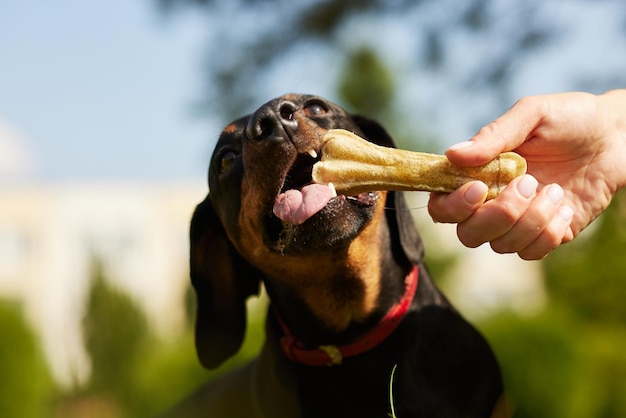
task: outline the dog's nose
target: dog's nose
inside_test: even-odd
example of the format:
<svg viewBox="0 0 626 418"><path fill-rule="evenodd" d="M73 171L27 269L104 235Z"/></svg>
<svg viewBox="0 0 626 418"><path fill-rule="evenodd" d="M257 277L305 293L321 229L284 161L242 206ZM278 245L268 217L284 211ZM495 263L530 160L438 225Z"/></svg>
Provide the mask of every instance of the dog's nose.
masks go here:
<svg viewBox="0 0 626 418"><path fill-rule="evenodd" d="M264 140L268 139L277 140L284 140L286 132L291 132L297 129L298 124L295 118L295 113L297 109L297 105L290 101L283 99L275 99L263 105L255 112L251 116L246 127L246 138L253 140Z"/></svg>

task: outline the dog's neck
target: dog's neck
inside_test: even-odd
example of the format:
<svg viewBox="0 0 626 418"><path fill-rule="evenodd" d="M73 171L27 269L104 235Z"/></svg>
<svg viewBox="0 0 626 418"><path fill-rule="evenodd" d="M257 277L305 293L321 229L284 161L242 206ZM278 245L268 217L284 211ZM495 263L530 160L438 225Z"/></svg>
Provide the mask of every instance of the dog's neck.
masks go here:
<svg viewBox="0 0 626 418"><path fill-rule="evenodd" d="M409 262L397 260L387 253L376 249L389 247L391 238L388 234L388 227L378 222L374 222L366 227L357 239L348 246L321 256L315 263L303 263L298 266L298 277L302 278L296 285L283 283L280 279L270 280L266 283L273 304L295 336L304 342L313 344L348 341L361 334L376 324L401 297L404 291L404 278L412 268ZM386 222L385 217L381 216L381 222Z"/></svg>
<svg viewBox="0 0 626 418"><path fill-rule="evenodd" d="M409 311L415 296L418 282L419 268L415 265L410 273L404 279L405 290L400 300L394 304L377 324L348 343L337 345L335 340L328 340L329 344L322 344L314 346L302 342L294 335L286 324L277 310L273 309L275 319L282 330L282 335L280 339L280 344L285 355L292 361L310 366L329 366L340 365L344 358L355 356L369 351L387 339L396 329Z"/></svg>

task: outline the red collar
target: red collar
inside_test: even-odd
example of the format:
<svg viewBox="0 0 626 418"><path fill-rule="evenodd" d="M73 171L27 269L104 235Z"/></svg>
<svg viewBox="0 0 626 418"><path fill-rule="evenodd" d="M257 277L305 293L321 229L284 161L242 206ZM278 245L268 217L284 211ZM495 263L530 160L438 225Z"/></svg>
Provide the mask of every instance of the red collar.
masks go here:
<svg viewBox="0 0 626 418"><path fill-rule="evenodd" d="M405 292L401 299L392 307L376 326L364 334L354 342L342 346L324 345L313 348L308 348L295 338L276 311L276 316L283 330L284 335L280 341L283 351L289 359L295 362L310 366L332 366L341 364L343 359L366 352L384 341L398 326L404 317L412 303L416 292L418 281L418 269L416 265L405 278Z"/></svg>

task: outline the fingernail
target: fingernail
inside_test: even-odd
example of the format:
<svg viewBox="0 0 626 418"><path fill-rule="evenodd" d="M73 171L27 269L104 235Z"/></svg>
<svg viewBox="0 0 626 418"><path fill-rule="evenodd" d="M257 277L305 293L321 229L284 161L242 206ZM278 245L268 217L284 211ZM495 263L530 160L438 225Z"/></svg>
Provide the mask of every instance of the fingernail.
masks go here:
<svg viewBox="0 0 626 418"><path fill-rule="evenodd" d="M570 206L564 205L559 208L558 213L561 218L565 221L568 222L572 219L573 215L573 210Z"/></svg>
<svg viewBox="0 0 626 418"><path fill-rule="evenodd" d="M448 148L448 150L453 150L453 151L462 149L467 148L473 145L473 142L469 141L464 141L451 146L451 147Z"/></svg>
<svg viewBox="0 0 626 418"><path fill-rule="evenodd" d="M564 195L563 189L557 184L551 184L549 187L547 194L550 200L556 205L560 204L561 201Z"/></svg>
<svg viewBox="0 0 626 418"><path fill-rule="evenodd" d="M528 199L534 195L537 189L538 185L537 180L533 176L529 175L524 175L522 179L517 183L517 189L522 196Z"/></svg>
<svg viewBox="0 0 626 418"><path fill-rule="evenodd" d="M481 182L477 182L471 186L465 193L464 197L467 203L474 205L478 203L482 203L485 199L488 191L488 186Z"/></svg>

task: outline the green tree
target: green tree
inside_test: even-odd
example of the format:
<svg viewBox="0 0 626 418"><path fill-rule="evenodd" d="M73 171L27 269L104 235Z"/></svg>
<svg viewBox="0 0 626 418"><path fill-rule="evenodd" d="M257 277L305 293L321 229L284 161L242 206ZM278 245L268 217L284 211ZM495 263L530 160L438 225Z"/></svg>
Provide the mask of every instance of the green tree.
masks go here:
<svg viewBox="0 0 626 418"><path fill-rule="evenodd" d="M249 360L258 353L262 340L265 302L261 302L259 308L252 311L246 339L240 352L219 370L209 372L203 369L197 360L194 347L191 322L184 324L178 336L172 340L161 340L152 335L145 314L129 295L110 284L106 277L102 264L97 261L94 264L83 324L84 343L91 360L91 375L86 387L67 395L57 412L58 417L68 418L81 417L88 413L95 418L144 418L153 417L190 393L201 384ZM191 311L196 310L189 291L181 302Z"/></svg>
<svg viewBox="0 0 626 418"><path fill-rule="evenodd" d="M340 80L339 93L344 102L357 112L366 115L375 115L379 117L388 113L392 105L395 92L394 78L392 74L374 50L366 47L362 47L351 54L348 58Z"/></svg>
<svg viewBox="0 0 626 418"><path fill-rule="evenodd" d="M577 324L576 341L582 352L588 367L589 379L593 381L596 394L596 407L595 416L626 416L626 357L622 348L626 342L626 264L624 258L626 251L626 193L620 192L614 199L612 203L592 227L590 233L561 248L544 262L546 283L555 305L566 307Z"/></svg>
<svg viewBox="0 0 626 418"><path fill-rule="evenodd" d="M0 333L1 337L0 350L0 416L8 418L40 418L46 416L50 406L55 389L37 339L25 320L17 303L13 303L6 301L0 301Z"/></svg>
<svg viewBox="0 0 626 418"><path fill-rule="evenodd" d="M204 11L210 30L206 49L205 70L206 86L202 99L212 112L230 120L251 110L251 105L269 100L262 86L264 78L296 56L302 76L317 76L321 82L337 74L335 69L344 64L355 51L364 47L376 50L393 69L395 76L409 81L434 75L442 75L440 82L448 86L447 93L436 98L438 106L455 99L458 94L473 95L482 106L488 97L500 108L510 106L513 100L512 89L519 71L530 58L546 51L565 35L565 30L546 11L546 2L541 0L512 0L504 8L501 2L494 0L391 0L322 0L302 2L287 0L236 0L225 2L214 0L154 0L161 10L170 13L186 6L194 6ZM598 91L626 82L623 70L620 66L597 68L593 78L578 66L571 65L568 70L577 85L572 88ZM323 74L307 72L307 68L322 68Z"/></svg>
<svg viewBox="0 0 626 418"><path fill-rule="evenodd" d="M582 236L578 239L554 252L545 262L546 283L553 298L563 303L570 304L580 318L587 321L613 324L626 327L626 265L624 258L626 254L626 194L620 193L614 199L611 205L592 226L590 234Z"/></svg>
<svg viewBox="0 0 626 418"><path fill-rule="evenodd" d="M109 284L105 277L102 264L96 261L93 268L91 287L88 297L86 312L82 322L85 345L91 361L91 375L86 390L87 394L95 394L118 404L122 410L133 410L138 390L135 381L136 369L149 346L151 337L145 315L127 294Z"/></svg>
<svg viewBox="0 0 626 418"><path fill-rule="evenodd" d="M543 263L549 299L549 305L537 315L524 317L507 312L498 313L482 323L482 327L492 344L501 362L507 390L518 418L532 417L537 418L563 416L578 418L615 417L626 416L626 358L623 348L626 343L626 310L623 302L626 297L626 265L623 258L626 253L626 193L619 193L606 211L583 236L569 244L562 246L545 259Z"/></svg>
<svg viewBox="0 0 626 418"><path fill-rule="evenodd" d="M425 127L415 129L416 117L404 109L395 102L398 90L397 81L394 73L377 52L366 45L348 54L339 75L337 88L340 102L351 112L370 117L381 123L392 136L398 147L405 149L414 149L426 152L434 152L439 148L437 139L428 133Z"/></svg>

